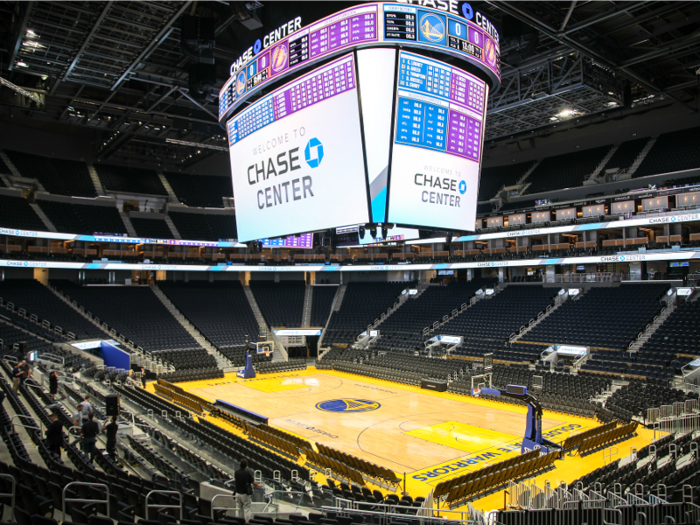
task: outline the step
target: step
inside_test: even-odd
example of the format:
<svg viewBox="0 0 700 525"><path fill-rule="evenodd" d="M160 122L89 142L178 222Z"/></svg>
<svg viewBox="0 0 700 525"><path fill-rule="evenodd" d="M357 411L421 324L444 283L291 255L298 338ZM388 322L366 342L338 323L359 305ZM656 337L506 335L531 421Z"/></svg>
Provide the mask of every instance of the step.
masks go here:
<svg viewBox="0 0 700 525"><path fill-rule="evenodd" d="M137 233L128 215L125 213L119 210L118 212L127 230L128 234L132 237L138 237Z"/></svg>
<svg viewBox="0 0 700 525"><path fill-rule="evenodd" d="M98 174L93 164L88 164L88 170L91 179L95 188L97 195L106 195L106 193Z"/></svg>
<svg viewBox="0 0 700 525"><path fill-rule="evenodd" d="M518 185L523 184L529 176L537 167L540 164L541 160L537 160L525 173L525 174L518 179L516 183Z"/></svg>
<svg viewBox="0 0 700 525"><path fill-rule="evenodd" d="M589 183L595 184L598 177L605 166L612 157L617 150L618 150L619 146L613 146L607 153L592 173L585 179L584 184Z"/></svg>
<svg viewBox="0 0 700 525"><path fill-rule="evenodd" d="M38 204L34 203L28 204L34 209L37 214L49 231L54 232L58 231L54 224L50 220L46 214L43 211Z"/></svg>
<svg viewBox="0 0 700 525"><path fill-rule="evenodd" d="M651 138L645 145L633 163L630 167L626 172L627 178L631 178L639 167L657 140L658 136Z"/></svg>
<svg viewBox="0 0 700 525"><path fill-rule="evenodd" d="M191 324L156 284L150 288L154 293L183 328L194 338L197 343L216 359L218 365L224 365L231 368L234 365L222 354L197 330L195 326Z"/></svg>
<svg viewBox="0 0 700 525"><path fill-rule="evenodd" d="M114 338L114 336L104 329L101 323L95 321L94 318L89 317L86 313L77 306L67 297L61 293L56 289L49 285L45 285L48 290L49 290L60 299L90 322L101 330L110 338ZM122 340L122 343L132 349L135 350L135 349Z"/></svg>
<svg viewBox="0 0 700 525"><path fill-rule="evenodd" d="M545 311L544 315L536 320L533 324L525 329L522 334L518 334L512 341L515 342L521 340L525 335L546 318L568 300L568 293L566 297L562 300L560 300L558 295L555 301L555 306L548 311ZM579 300L586 292L584 291L571 300Z"/></svg>
<svg viewBox="0 0 700 525"><path fill-rule="evenodd" d="M302 315L301 326L310 326L311 320L311 316L313 296L313 286L305 286L305 292Z"/></svg>
<svg viewBox="0 0 700 525"><path fill-rule="evenodd" d="M10 170L10 174L17 177L22 177L22 175L16 167L9 158L5 152L1 151L0 152L0 157L4 162Z"/></svg>
<svg viewBox="0 0 700 525"><path fill-rule="evenodd" d="M176 228L172 220L169 215L166 214L165 219L165 221L169 228L172 234L174 239L182 239L182 238L179 232Z"/></svg>
<svg viewBox="0 0 700 525"><path fill-rule="evenodd" d="M160 180L167 192L169 197L169 201L175 203L180 202L176 195L172 188L167 179L164 175L162 171L159 170L157 173Z"/></svg>

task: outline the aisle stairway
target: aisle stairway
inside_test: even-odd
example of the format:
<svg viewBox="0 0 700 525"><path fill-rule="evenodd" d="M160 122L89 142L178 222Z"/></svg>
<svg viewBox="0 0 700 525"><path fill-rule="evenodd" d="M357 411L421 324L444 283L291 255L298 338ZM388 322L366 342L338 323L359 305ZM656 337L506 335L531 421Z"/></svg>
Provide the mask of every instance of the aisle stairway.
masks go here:
<svg viewBox="0 0 700 525"><path fill-rule="evenodd" d="M30 206L36 213L50 232L57 232L58 230L48 217L39 206L35 203L29 203Z"/></svg>
<svg viewBox="0 0 700 525"><path fill-rule="evenodd" d="M97 195L106 195L104 188L93 164L88 164L88 170L91 179L95 188Z"/></svg>
<svg viewBox="0 0 700 525"><path fill-rule="evenodd" d="M216 359L218 367L226 372L230 372L238 369L225 357L194 327L168 298L157 285L150 288L177 321L197 342L201 346L211 355Z"/></svg>
<svg viewBox="0 0 700 525"><path fill-rule="evenodd" d="M174 239L182 239L181 235L174 224L171 218L168 214L165 214L165 221L170 230L172 234Z"/></svg>
<svg viewBox="0 0 700 525"><path fill-rule="evenodd" d="M676 306L674 301L668 301L666 307L650 325L644 331L640 337L631 344L628 350L630 352L638 352L643 346L651 337L666 320L671 314L675 310Z"/></svg>
<svg viewBox="0 0 700 525"><path fill-rule="evenodd" d="M125 226L128 233L131 237L138 237L138 235L130 219L127 214L119 210L118 212Z"/></svg>
<svg viewBox="0 0 700 525"><path fill-rule="evenodd" d="M304 327L310 326L313 298L313 286L305 286L305 292L301 326Z"/></svg>
<svg viewBox="0 0 700 525"><path fill-rule="evenodd" d="M547 309L542 317L539 317L533 324L529 326L521 333L517 335L510 342L517 342L522 338L530 331L568 300L579 300L585 293L585 291L583 291L574 298L570 299L568 293L563 296L557 296L555 300L555 305Z"/></svg>

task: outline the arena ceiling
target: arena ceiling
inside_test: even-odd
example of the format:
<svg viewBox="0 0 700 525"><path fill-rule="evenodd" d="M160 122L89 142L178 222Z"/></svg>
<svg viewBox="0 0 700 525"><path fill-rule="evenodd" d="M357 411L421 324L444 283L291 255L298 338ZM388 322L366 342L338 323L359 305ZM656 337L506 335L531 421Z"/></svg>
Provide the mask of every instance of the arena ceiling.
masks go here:
<svg viewBox="0 0 700 525"><path fill-rule="evenodd" d="M0 112L44 120L47 128L65 131L69 125L98 131L97 158L188 167L211 155L224 154L227 141L217 123L218 91L228 77L229 65L258 38L299 15L305 24L357 2L186 1L0 1L1 78L38 96L39 103L24 98L19 108L6 94L0 98ZM590 119L611 118L646 107L659 107L678 102L697 112L700 95L700 1L565 1L559 2L486 0L471 3L494 23L501 36L502 87L490 95L486 140L494 143L575 125ZM181 27L186 17L209 18L214 25L215 42L181 43ZM197 68L197 63L214 64L215 80L207 80ZM167 140L198 144L192 147Z"/></svg>

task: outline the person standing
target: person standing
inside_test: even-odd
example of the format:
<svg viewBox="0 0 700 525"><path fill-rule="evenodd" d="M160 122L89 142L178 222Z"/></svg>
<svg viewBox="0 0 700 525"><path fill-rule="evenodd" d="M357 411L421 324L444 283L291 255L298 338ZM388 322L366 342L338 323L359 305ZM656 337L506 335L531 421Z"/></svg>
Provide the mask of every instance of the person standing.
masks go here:
<svg viewBox="0 0 700 525"><path fill-rule="evenodd" d="M251 513L253 486L260 487L261 485L255 482L252 472L247 469L248 464L246 459L242 459L240 463L240 469L235 472L235 486L237 501L238 513L239 517L243 517L247 523L251 518Z"/></svg>
<svg viewBox="0 0 700 525"><path fill-rule="evenodd" d="M23 372L20 368L20 364L16 362L12 370L13 386L13 392L19 396L19 391L22 375L23 377Z"/></svg>
<svg viewBox="0 0 700 525"><path fill-rule="evenodd" d="M96 451L96 447L95 447L97 435L99 432L99 425L93 420L95 415L91 412L89 412L87 421L83 425L81 429L81 437L83 444L83 450L85 454L89 455L89 460L92 464Z"/></svg>
<svg viewBox="0 0 700 525"><path fill-rule="evenodd" d="M20 366L21 371L22 370L23 374L20 379L21 384L24 384L24 381L30 377L31 373L31 369L26 361L27 360L22 360L22 362Z"/></svg>
<svg viewBox="0 0 700 525"><path fill-rule="evenodd" d="M117 442L116 437L118 429L118 425L116 422L116 416L111 416L110 420L105 420L103 426L103 430L106 430L107 438L106 449L109 456L110 456L115 463L117 458L116 453L116 444Z"/></svg>
<svg viewBox="0 0 700 525"><path fill-rule="evenodd" d="M82 403L82 421L83 425L88 419L88 416L94 412L92 404L90 402L90 397L91 396L87 395Z"/></svg>
<svg viewBox="0 0 700 525"><path fill-rule="evenodd" d="M50 414L51 423L46 430L46 437L48 449L60 458L61 454L61 446L63 443L62 423L58 419L56 413Z"/></svg>
<svg viewBox="0 0 700 525"><path fill-rule="evenodd" d="M78 404L76 407L76 411L72 414L71 418L73 425L80 428L82 425L82 404Z"/></svg>
<svg viewBox="0 0 700 525"><path fill-rule="evenodd" d="M53 398L54 400L58 390L58 376L56 371L52 371L50 374L49 379L49 392L52 398Z"/></svg>

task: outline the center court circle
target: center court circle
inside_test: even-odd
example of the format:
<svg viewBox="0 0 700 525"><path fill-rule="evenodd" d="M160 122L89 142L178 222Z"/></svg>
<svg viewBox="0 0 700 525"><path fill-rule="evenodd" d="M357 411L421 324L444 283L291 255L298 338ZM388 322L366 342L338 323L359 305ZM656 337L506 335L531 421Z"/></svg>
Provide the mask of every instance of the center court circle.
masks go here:
<svg viewBox="0 0 700 525"><path fill-rule="evenodd" d="M339 399L328 400L320 402L315 405L318 410L332 412L367 412L376 410L381 407L380 403L373 401L361 399L347 398Z"/></svg>

